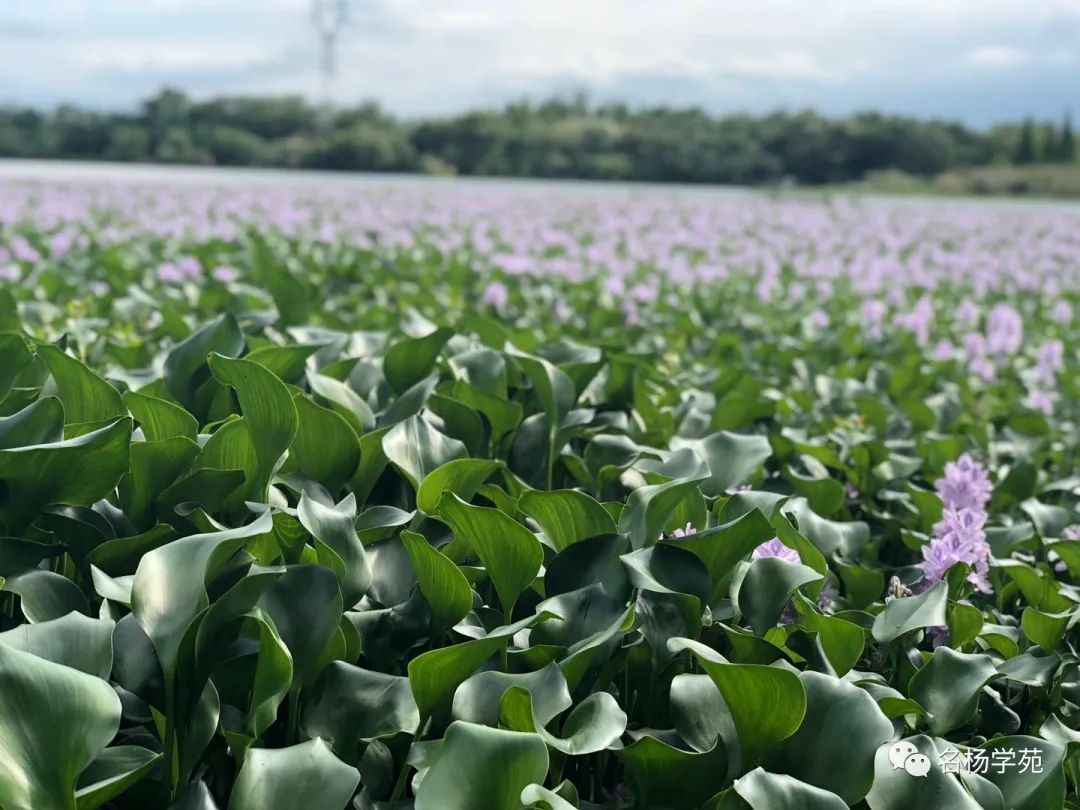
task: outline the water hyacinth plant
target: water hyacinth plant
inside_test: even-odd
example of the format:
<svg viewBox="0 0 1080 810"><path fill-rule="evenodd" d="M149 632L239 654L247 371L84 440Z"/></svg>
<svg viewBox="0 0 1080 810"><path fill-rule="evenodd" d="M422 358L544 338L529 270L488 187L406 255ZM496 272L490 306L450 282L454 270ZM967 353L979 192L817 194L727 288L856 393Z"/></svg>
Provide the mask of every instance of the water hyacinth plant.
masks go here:
<svg viewBox="0 0 1080 810"><path fill-rule="evenodd" d="M1079 806L1080 674L1076 652L1080 586L1077 283L1080 219L1076 214L649 192L523 191L481 184L363 190L10 184L0 188L0 807L4 810L261 810L265 808L392 810L899 808L1039 810ZM920 777L894 762L895 752L928 760Z"/></svg>

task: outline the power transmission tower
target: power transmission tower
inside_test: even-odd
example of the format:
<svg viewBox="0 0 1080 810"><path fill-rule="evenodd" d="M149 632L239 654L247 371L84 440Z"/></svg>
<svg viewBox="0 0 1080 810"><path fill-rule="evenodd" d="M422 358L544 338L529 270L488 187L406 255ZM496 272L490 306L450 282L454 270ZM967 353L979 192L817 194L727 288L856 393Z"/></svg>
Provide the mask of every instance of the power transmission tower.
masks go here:
<svg viewBox="0 0 1080 810"><path fill-rule="evenodd" d="M319 39L320 51L321 88L320 113L321 123L324 128L329 126L333 109L333 99L334 81L337 71L337 46L340 35L347 22L348 12L348 0L312 0L312 19Z"/></svg>

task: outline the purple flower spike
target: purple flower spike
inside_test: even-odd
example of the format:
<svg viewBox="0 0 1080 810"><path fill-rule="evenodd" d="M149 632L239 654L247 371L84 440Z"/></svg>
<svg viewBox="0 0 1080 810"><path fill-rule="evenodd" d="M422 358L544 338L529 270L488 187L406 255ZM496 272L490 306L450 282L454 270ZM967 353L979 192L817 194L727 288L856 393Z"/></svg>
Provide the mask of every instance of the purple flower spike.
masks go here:
<svg viewBox="0 0 1080 810"><path fill-rule="evenodd" d="M963 454L955 461L945 465L944 476L936 482L937 492L946 506L959 510L968 509L985 512L985 508L990 499L992 488L985 467L971 458L970 454Z"/></svg>

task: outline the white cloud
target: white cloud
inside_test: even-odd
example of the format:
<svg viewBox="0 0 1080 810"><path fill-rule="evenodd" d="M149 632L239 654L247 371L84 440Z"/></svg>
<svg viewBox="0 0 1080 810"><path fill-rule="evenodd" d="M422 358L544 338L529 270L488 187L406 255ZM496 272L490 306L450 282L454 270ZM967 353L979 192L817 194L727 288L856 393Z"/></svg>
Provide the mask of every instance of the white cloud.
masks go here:
<svg viewBox="0 0 1080 810"><path fill-rule="evenodd" d="M1020 49L1006 46L983 46L970 51L965 57L965 62L970 65L982 68L1014 68L1028 64L1031 60L1030 54Z"/></svg>
<svg viewBox="0 0 1080 810"><path fill-rule="evenodd" d="M69 54L79 70L124 71L133 72L174 73L179 76L193 72L201 74L217 70L234 70L254 65L273 58L276 54L276 48L257 42L223 39L209 39L196 41L167 43L126 39L96 39L74 43Z"/></svg>
<svg viewBox="0 0 1080 810"><path fill-rule="evenodd" d="M917 111L934 92L943 99L946 82L967 82L962 91L1003 108L1030 94L1022 79L1044 94L1058 93L1052 107L1080 106L1080 89L1065 80L1046 82L1047 75L1064 77L1080 52L1080 0L830 0L826 3L786 0L541 0L351 0L352 20L340 41L338 95L342 102L376 96L392 109L408 113L445 112L524 95L540 96L575 87L638 103L697 103L716 109L817 105L833 111L867 106ZM317 46L305 0L0 0L0 101L69 100L120 107L166 81L199 93L317 92ZM944 101L935 112L952 113Z"/></svg>

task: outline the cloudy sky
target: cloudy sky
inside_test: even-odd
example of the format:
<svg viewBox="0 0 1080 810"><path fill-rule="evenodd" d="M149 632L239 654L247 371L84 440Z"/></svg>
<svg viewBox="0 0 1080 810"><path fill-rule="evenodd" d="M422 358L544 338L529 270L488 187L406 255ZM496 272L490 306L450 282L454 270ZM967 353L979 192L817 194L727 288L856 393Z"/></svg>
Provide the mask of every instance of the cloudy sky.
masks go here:
<svg viewBox="0 0 1080 810"><path fill-rule="evenodd" d="M373 97L403 115L438 114L519 98L584 91L597 100L621 99L635 105L699 105L714 111L757 111L812 106L832 114L870 108L928 116L958 118L979 126L1028 115L1058 118L1067 106L1080 113L1080 0L606 0L349 0L351 18L341 40L340 71L335 93L341 103ZM310 15L311 0L0 0L0 102L44 105L71 102L112 110L126 109L167 83L201 96L240 93L318 93L317 50Z"/></svg>

